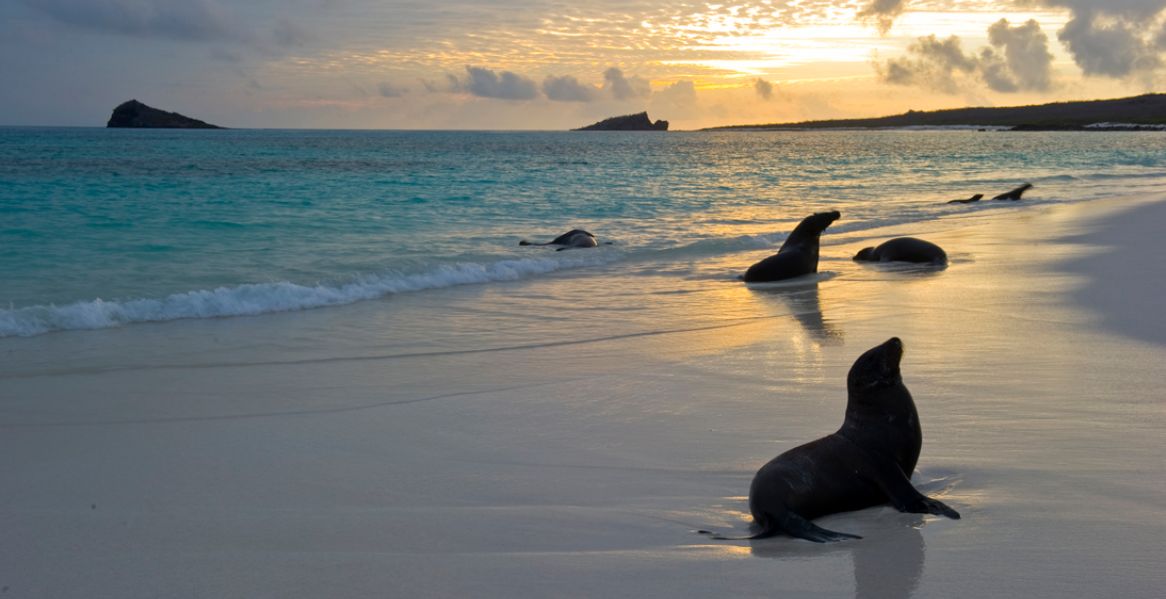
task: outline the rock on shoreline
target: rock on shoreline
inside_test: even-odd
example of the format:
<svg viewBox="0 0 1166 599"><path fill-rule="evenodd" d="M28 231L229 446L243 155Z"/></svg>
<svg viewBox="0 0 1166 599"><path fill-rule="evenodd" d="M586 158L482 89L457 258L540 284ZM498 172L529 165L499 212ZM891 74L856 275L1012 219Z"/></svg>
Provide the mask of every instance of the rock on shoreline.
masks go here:
<svg viewBox="0 0 1166 599"><path fill-rule="evenodd" d="M645 112L635 114L613 117L572 131L666 131L669 125L668 121L658 120L653 123Z"/></svg>
<svg viewBox="0 0 1166 599"><path fill-rule="evenodd" d="M134 99L132 99L121 104L115 108L107 124L107 128L186 128L209 129L222 129L223 127L211 124L173 112L168 112L151 107Z"/></svg>

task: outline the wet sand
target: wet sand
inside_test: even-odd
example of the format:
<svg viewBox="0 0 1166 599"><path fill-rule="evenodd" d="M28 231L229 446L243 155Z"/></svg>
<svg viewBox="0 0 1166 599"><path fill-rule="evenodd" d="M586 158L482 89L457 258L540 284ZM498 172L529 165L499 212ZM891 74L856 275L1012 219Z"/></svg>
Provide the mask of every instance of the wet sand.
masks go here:
<svg viewBox="0 0 1166 599"><path fill-rule="evenodd" d="M628 265L482 289L466 286L308 312L168 323L0 340L0 584L6 597L437 597L750 596L817 597L1156 596L1165 582L1166 498L1161 364L1166 363L1163 320L1153 309L1165 281L1156 233L1166 224L1166 203L1127 198L1086 204L963 211L936 222L824 238L820 280L752 290L731 278L766 252L744 253L649 276L623 274ZM888 506L827 517L820 525L866 537L825 546L787 538L748 542L710 542L694 529L747 530L747 485L758 467L779 452L837 429L845 402L845 373L858 354L894 335L905 340L903 374L920 412L925 440L914 484L963 513L960 521L897 513ZM953 261L945 271L874 266L848 260L860 247L907 233L940 243Z"/></svg>

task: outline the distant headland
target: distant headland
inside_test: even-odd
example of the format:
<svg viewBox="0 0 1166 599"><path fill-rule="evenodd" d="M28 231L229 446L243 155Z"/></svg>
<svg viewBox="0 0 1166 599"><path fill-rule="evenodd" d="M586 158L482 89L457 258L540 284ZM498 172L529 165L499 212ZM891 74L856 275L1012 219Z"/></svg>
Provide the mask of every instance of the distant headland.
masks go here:
<svg viewBox="0 0 1166 599"><path fill-rule="evenodd" d="M584 127L573 129L573 131L667 131L669 125L668 121L658 120L653 123L648 116L647 112L641 112L636 114L612 117Z"/></svg>
<svg viewBox="0 0 1166 599"><path fill-rule="evenodd" d="M911 111L898 115L875 118L808 121L793 123L724 126L705 130L778 130L801 129L937 127L988 127L1019 131L1166 130L1166 94L1146 94L1140 96L1106 100L1062 102L1039 105L991 108L980 107L931 111Z"/></svg>
<svg viewBox="0 0 1166 599"><path fill-rule="evenodd" d="M211 124L173 112L168 112L151 107L134 99L132 99L117 106L114 110L107 124L107 128L164 128L223 129L223 127Z"/></svg>

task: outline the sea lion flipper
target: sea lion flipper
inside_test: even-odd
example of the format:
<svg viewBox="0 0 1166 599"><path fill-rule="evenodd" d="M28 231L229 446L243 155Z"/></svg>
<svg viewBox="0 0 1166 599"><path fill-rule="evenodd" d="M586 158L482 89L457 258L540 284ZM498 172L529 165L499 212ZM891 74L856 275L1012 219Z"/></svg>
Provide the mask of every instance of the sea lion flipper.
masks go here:
<svg viewBox="0 0 1166 599"><path fill-rule="evenodd" d="M861 536L833 531L817 526L810 521L793 512L786 512L777 523L777 527L783 532L791 536L819 543L834 542L852 539L861 539Z"/></svg>
<svg viewBox="0 0 1166 599"><path fill-rule="evenodd" d="M898 496L891 496L891 503L898 510L905 513L923 513L943 516L952 519L960 519L960 513L938 500L926 496L920 493L907 481L906 489L910 489L910 494L904 493Z"/></svg>
<svg viewBox="0 0 1166 599"><path fill-rule="evenodd" d="M868 456L867 462L868 472L872 473L871 479L878 485L887 496L890 503L898 510L905 513L925 513L943 516L953 519L960 519L959 513L940 501L926 496L919 492L911 483L909 479L895 463Z"/></svg>
<svg viewBox="0 0 1166 599"><path fill-rule="evenodd" d="M940 516L944 516L954 520L962 518L958 512L940 501L926 496L922 496L922 500L914 506L910 513L927 513Z"/></svg>

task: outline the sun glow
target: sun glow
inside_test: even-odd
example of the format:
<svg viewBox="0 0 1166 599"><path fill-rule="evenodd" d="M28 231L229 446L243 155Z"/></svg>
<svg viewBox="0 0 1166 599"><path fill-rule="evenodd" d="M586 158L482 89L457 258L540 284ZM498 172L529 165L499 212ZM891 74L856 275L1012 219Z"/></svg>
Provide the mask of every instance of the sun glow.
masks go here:
<svg viewBox="0 0 1166 599"><path fill-rule="evenodd" d="M686 47L683 52L694 57L661 61L662 64L699 66L732 74L742 74L754 76L773 75L787 68L814 63L830 63L844 65L869 62L873 52L888 52L896 46L869 28L851 24L786 27L785 26L743 35L719 35L702 44Z"/></svg>
<svg viewBox="0 0 1166 599"><path fill-rule="evenodd" d="M687 41L678 51L679 57L660 60L658 64L671 66L686 65L712 70L727 78L754 76L782 78L790 69L815 64L822 65L821 78L826 79L852 75L853 66L870 64L872 57L895 55L915 39L940 31L961 37L969 47L984 45L988 27L1003 18L1018 24L1033 18L1047 32L1057 31L1068 19L1066 12L1001 13L994 11L951 12L931 10L901 14L889 32L882 34L874 27L854 20L852 14L831 15L801 23L761 18L746 13L694 15L686 23L670 25L671 34Z"/></svg>

